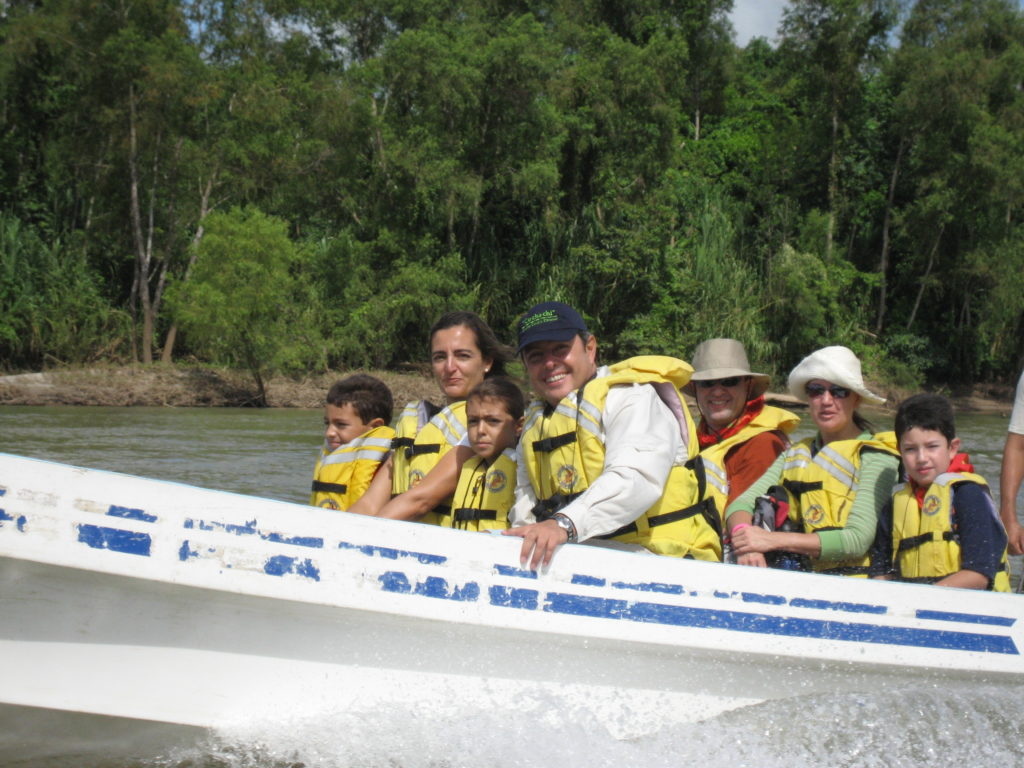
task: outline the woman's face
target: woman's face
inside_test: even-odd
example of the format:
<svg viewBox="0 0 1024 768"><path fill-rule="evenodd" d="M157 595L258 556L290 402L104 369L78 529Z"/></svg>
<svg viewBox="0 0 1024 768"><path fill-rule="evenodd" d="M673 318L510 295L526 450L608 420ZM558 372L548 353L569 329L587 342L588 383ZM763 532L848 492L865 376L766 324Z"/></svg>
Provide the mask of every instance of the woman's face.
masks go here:
<svg viewBox="0 0 1024 768"><path fill-rule="evenodd" d="M474 387L481 383L493 363L492 359L483 357L477 345L476 335L472 329L466 326L458 325L436 331L431 339L431 362L434 375L448 402L463 400Z"/></svg>
<svg viewBox="0 0 1024 768"><path fill-rule="evenodd" d="M821 379L816 379L809 381L806 388L811 417L824 438L838 436L856 428L853 422L854 412L860 402L860 396L851 390ZM844 397L838 396L845 393Z"/></svg>

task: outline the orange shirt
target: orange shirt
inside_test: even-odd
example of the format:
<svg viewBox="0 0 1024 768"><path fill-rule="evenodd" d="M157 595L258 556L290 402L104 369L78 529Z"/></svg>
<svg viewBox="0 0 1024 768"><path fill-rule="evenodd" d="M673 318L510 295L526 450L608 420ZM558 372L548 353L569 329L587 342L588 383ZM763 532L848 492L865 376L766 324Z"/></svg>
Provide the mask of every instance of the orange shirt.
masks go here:
<svg viewBox="0 0 1024 768"><path fill-rule="evenodd" d="M725 468L729 482L728 504L730 504L751 485L762 476L776 459L789 445L788 439L781 433L773 431L758 434L729 451L725 459Z"/></svg>

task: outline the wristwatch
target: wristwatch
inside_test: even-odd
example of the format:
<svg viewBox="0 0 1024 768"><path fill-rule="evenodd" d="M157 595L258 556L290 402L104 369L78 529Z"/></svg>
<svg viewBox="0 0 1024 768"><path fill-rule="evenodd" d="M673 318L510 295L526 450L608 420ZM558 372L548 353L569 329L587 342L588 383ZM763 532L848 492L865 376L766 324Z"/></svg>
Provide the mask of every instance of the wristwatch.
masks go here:
<svg viewBox="0 0 1024 768"><path fill-rule="evenodd" d="M550 518L560 527L567 532L567 543L577 543L577 535L576 528L572 520L566 515L562 513L555 513Z"/></svg>

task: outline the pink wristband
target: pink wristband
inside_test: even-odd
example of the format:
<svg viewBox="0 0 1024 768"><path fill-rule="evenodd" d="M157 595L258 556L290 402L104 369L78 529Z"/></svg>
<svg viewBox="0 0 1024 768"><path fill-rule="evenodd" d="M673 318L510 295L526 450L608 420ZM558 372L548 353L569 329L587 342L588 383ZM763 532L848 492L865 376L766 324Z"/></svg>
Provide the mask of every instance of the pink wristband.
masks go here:
<svg viewBox="0 0 1024 768"><path fill-rule="evenodd" d="M731 528L730 532L730 536L734 535L737 531L750 526L750 524L746 523L739 523Z"/></svg>

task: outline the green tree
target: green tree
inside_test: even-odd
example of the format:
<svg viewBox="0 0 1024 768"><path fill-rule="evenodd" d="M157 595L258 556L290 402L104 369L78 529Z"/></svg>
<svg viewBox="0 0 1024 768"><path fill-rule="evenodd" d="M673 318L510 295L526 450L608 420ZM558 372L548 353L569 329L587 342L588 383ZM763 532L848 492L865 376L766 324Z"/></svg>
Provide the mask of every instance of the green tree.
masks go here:
<svg viewBox="0 0 1024 768"><path fill-rule="evenodd" d="M281 369L293 369L321 344L310 333L310 321L301 302L295 300L306 293L295 272L302 253L288 237L286 222L264 214L257 209L236 207L226 212L214 212L207 217L205 235L197 247L200 253L189 281L176 286L170 297L176 319L188 337L190 345L216 362L243 367L252 374L257 389L252 403L261 407L267 403L266 382L268 376Z"/></svg>
<svg viewBox="0 0 1024 768"><path fill-rule="evenodd" d="M825 253L831 256L837 232L841 192L840 170L843 163L844 148L855 128L850 119L862 92L865 71L885 48L886 37L896 20L896 0L793 0L784 12L781 28L781 48L793 71L797 72L809 120L806 125L808 144L827 158L813 171L815 180L823 176L828 220L825 236Z"/></svg>

